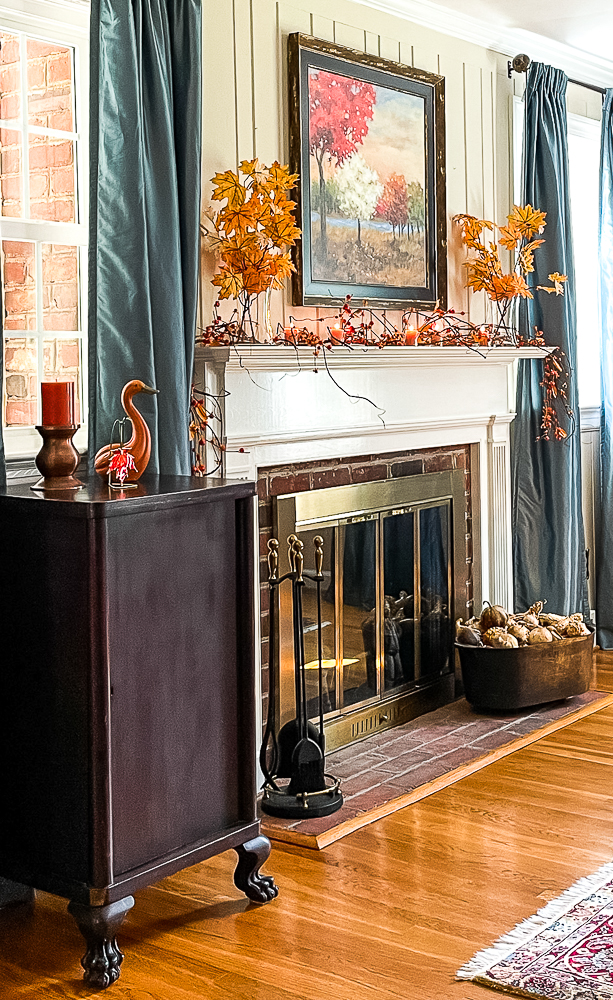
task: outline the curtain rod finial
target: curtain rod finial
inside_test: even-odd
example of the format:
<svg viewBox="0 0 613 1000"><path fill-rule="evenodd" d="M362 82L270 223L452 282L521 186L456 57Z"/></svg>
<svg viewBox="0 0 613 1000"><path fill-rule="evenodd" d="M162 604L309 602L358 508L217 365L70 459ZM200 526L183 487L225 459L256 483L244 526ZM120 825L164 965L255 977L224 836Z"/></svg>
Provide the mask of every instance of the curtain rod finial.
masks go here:
<svg viewBox="0 0 613 1000"><path fill-rule="evenodd" d="M530 58L526 53L517 54L512 61L512 68L515 72L522 73L527 72L531 62Z"/></svg>

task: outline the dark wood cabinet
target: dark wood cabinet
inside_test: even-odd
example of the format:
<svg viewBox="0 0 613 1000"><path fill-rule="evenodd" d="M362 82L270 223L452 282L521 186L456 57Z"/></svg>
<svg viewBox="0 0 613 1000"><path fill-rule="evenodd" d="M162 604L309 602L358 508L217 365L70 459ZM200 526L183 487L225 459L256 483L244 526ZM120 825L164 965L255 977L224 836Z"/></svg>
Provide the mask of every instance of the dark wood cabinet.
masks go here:
<svg viewBox="0 0 613 1000"><path fill-rule="evenodd" d="M0 681L0 796L4 808L0 832L0 897L19 897L24 885L65 896L89 945L84 965L89 984L104 986L117 979L121 957L113 938L136 889L231 847L239 854L235 883L258 903L276 896L274 881L258 872L270 849L256 820L253 534L253 483L168 477L146 477L124 494L110 491L97 476L76 494L40 493L19 485L0 490L0 605L3 623Z"/></svg>

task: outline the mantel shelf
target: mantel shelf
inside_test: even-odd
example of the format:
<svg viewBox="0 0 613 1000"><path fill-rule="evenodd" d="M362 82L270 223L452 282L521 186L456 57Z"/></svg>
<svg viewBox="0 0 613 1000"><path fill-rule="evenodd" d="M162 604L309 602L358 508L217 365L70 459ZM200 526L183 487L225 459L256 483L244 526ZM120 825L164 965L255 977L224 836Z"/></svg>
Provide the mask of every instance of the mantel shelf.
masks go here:
<svg viewBox="0 0 613 1000"><path fill-rule="evenodd" d="M522 347L481 347L477 348L424 346L414 347L360 347L346 348L341 346L325 351L325 360L321 351L316 357L311 347L300 347L296 349L289 346L259 344L255 345L238 345L234 347L196 347L196 359L212 364L225 364L228 371L237 372L241 370L275 372L311 371L315 369L325 372L326 368L337 370L357 369L414 368L470 367L484 365L508 366L518 359L544 358L554 348Z"/></svg>

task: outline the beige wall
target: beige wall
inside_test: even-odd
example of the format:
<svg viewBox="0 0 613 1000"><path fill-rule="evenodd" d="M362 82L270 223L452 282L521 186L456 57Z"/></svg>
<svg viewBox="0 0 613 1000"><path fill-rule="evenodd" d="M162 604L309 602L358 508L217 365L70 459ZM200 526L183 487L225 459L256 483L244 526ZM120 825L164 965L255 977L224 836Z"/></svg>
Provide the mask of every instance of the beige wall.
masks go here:
<svg viewBox="0 0 613 1000"><path fill-rule="evenodd" d="M213 173L236 167L239 160L256 156L267 164L276 159L288 162L286 41L289 33L298 31L446 76L447 217L464 212L501 220L512 205L510 160L511 114L513 85L507 78L506 57L348 0L296 0L291 4L281 0L206 0L204 7L204 115L203 154L204 204L208 204ZM449 304L456 309L469 308L473 319L483 318L483 305L475 295L470 300L464 286L463 254L455 228L449 224ZM208 280L214 271L214 261L206 252L203 257L202 320L209 323L214 291ZM310 315L314 312L292 307L288 296L276 292L273 298L273 321Z"/></svg>

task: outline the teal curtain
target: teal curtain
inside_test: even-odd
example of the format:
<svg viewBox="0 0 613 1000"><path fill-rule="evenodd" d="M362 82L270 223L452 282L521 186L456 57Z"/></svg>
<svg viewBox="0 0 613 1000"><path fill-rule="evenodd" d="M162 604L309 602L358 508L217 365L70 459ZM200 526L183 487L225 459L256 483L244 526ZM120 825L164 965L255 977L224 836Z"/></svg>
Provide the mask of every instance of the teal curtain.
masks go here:
<svg viewBox="0 0 613 1000"><path fill-rule="evenodd" d="M201 125L201 0L93 0L91 13L89 355L90 463L98 449L109 442L114 420L121 415L120 393L124 384L135 377L160 390L157 396L140 394L136 401L152 432L152 452L148 471L179 475L190 475L189 408L196 320L199 248Z"/></svg>
<svg viewBox="0 0 613 1000"><path fill-rule="evenodd" d="M613 649L613 458L612 454L613 438L613 89L606 91L602 117L600 179L600 214L599 237L601 336L601 502L599 523L597 531L597 593L596 602L598 633L598 642L602 648Z"/></svg>
<svg viewBox="0 0 613 1000"><path fill-rule="evenodd" d="M545 244L536 251L530 286L549 285L548 274L558 271L569 276L563 297L535 291L533 300L524 300L520 312L520 330L526 336L536 327L543 332L547 343L563 348L571 368L569 401L576 418L576 431L567 441L540 441L541 425L543 363L539 360L520 361L517 388L517 415L512 428L513 548L516 610L523 610L538 599L547 600L548 611L563 614L587 610L586 562L581 497L581 466L579 412L576 370L576 323L573 254L569 198L566 107L565 100L567 78L561 71L540 63L531 63L525 95L523 178L523 202L546 212Z"/></svg>

